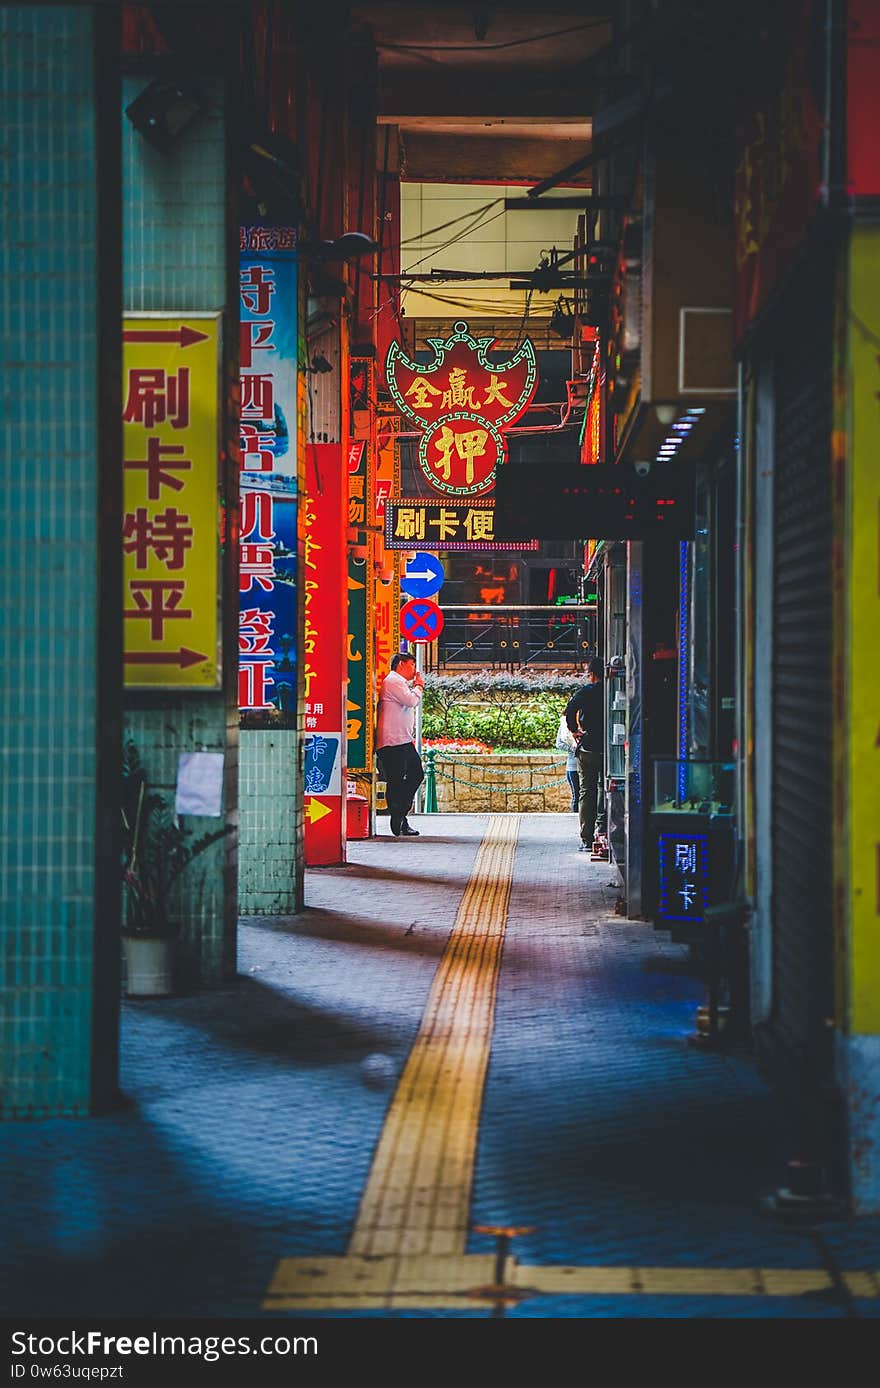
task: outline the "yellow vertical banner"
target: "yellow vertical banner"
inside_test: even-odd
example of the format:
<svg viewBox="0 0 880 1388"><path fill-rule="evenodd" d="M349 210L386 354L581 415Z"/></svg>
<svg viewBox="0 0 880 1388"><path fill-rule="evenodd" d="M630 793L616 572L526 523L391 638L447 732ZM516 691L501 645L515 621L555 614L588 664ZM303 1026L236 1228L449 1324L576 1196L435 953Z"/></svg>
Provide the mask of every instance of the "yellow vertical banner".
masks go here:
<svg viewBox="0 0 880 1388"><path fill-rule="evenodd" d="M221 674L218 647L219 548L218 519L219 381L220 315L162 314L125 317L123 328L123 462L124 476L123 569L125 687L218 688Z"/></svg>
<svg viewBox="0 0 880 1388"><path fill-rule="evenodd" d="M849 550L849 643L847 676L849 737L848 760L849 782L850 1028L853 1033L880 1034L880 694L880 419L880 227L854 227L851 240L849 337L851 373L850 421Z"/></svg>

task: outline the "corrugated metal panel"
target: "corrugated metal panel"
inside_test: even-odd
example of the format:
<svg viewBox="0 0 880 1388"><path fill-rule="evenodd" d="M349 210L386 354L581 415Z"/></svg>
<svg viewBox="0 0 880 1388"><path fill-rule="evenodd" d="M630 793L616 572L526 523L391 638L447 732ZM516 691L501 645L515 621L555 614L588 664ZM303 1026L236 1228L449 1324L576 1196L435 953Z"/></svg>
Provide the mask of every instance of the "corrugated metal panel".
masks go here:
<svg viewBox="0 0 880 1388"><path fill-rule="evenodd" d="M832 1012L831 740L832 732L831 639L832 607L829 570L832 535L830 447L831 411L831 351L830 284L815 276L791 295L798 308L786 318L785 347L778 355L776 381L773 733L773 917L775 1024L785 1048L808 1063L817 1080L830 1065L830 1032L825 1020Z"/></svg>

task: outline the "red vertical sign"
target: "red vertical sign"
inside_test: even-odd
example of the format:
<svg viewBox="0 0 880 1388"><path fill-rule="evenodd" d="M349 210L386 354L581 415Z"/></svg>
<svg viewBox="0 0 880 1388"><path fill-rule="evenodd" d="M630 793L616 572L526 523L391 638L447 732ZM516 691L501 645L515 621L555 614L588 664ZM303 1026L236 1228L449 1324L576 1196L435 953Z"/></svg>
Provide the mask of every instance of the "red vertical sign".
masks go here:
<svg viewBox="0 0 880 1388"><path fill-rule="evenodd" d="M877 196L880 192L880 142L877 137L880 108L877 89L877 68L880 45L880 15L875 0L850 0L847 8L848 42L846 68L847 72L848 180L848 193L856 197Z"/></svg>
<svg viewBox="0 0 880 1388"><path fill-rule="evenodd" d="M737 341L766 303L772 289L793 262L820 198L823 121L816 104L812 72L813 22L814 7L810 0L784 0L771 8L781 54L775 90L767 92L743 122L735 173L734 208L736 282L735 327Z"/></svg>
<svg viewBox="0 0 880 1388"><path fill-rule="evenodd" d="M305 832L305 863L310 866L343 863L345 856L345 708L347 677L345 532L348 476L343 477L343 453L341 444L308 445L306 452L306 494L302 512L303 582L305 615L304 646L305 719L304 784ZM343 505L343 479L346 486L345 509Z"/></svg>

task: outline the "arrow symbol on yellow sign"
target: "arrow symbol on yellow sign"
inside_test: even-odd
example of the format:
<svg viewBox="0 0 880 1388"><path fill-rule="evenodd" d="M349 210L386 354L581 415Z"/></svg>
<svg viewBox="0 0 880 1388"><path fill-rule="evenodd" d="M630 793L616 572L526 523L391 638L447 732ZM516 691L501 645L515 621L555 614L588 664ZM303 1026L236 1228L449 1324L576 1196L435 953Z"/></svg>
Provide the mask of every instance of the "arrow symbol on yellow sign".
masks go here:
<svg viewBox="0 0 880 1388"><path fill-rule="evenodd" d="M185 647L181 647L175 651L138 651L126 652L123 659L127 663L154 664L173 664L183 668L207 660L208 656Z"/></svg>
<svg viewBox="0 0 880 1388"><path fill-rule="evenodd" d="M306 817L310 823L315 823L331 813L331 807L324 804L315 797L310 797L305 810Z"/></svg>
<svg viewBox="0 0 880 1388"><path fill-rule="evenodd" d="M127 329L123 332L124 341L145 343L174 342L184 348L199 341L208 340L208 335L184 325L172 330L149 330Z"/></svg>

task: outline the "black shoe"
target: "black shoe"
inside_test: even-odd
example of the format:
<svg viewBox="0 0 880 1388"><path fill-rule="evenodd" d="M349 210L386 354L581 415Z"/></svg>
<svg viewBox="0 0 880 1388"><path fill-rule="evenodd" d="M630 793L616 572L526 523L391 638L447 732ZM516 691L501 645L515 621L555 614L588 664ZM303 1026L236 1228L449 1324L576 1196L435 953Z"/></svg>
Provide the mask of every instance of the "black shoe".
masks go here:
<svg viewBox="0 0 880 1388"><path fill-rule="evenodd" d="M403 819L400 831L400 836L420 836L420 831L419 831L411 827L406 818Z"/></svg>
<svg viewBox="0 0 880 1388"><path fill-rule="evenodd" d="M391 834L395 836L400 836L402 829L402 824L401 819L395 816L391 816L390 821Z"/></svg>

